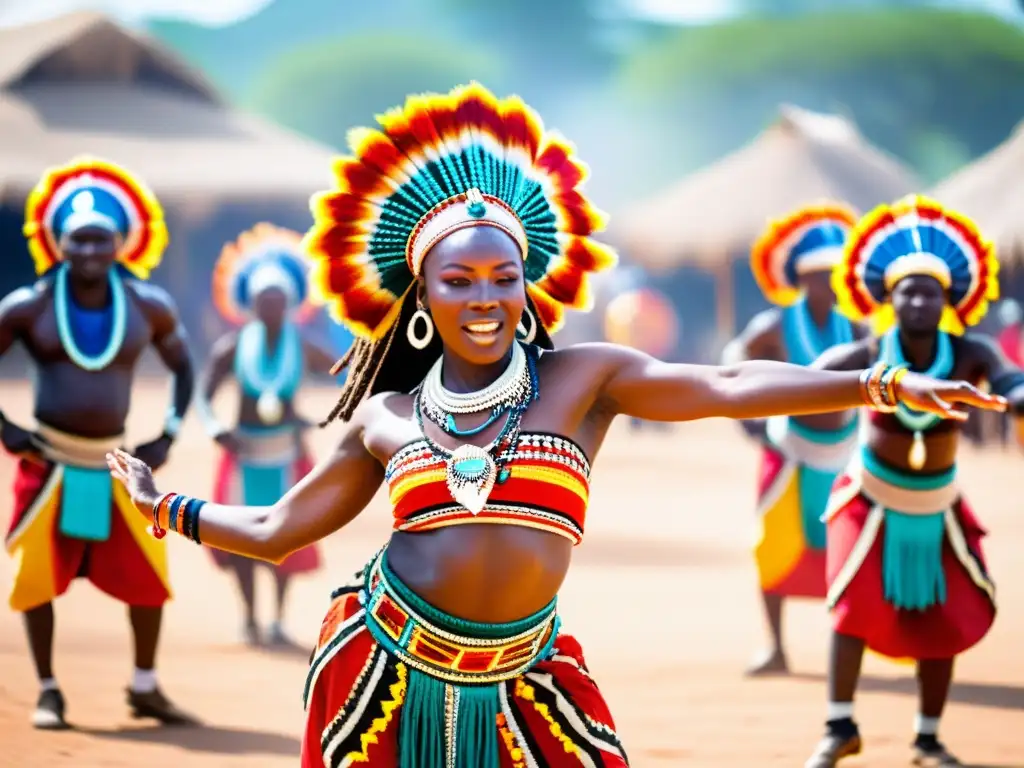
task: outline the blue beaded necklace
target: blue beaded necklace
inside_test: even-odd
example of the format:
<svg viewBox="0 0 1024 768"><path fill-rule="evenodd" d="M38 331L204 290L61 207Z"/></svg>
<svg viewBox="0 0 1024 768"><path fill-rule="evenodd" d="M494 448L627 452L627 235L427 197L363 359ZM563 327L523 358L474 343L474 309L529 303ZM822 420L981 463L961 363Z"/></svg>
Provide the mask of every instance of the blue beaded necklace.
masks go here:
<svg viewBox="0 0 1024 768"><path fill-rule="evenodd" d="M802 297L798 302L784 310L782 321L782 333L787 352L791 362L798 365L808 366L828 349L839 344L848 343L853 340L852 324L832 309L825 328L819 328L811 315L806 297Z"/></svg>
<svg viewBox="0 0 1024 768"><path fill-rule="evenodd" d="M110 365L120 351L126 337L127 308L124 287L116 266L110 268L108 275L112 306L112 325L108 341L102 351L94 355L87 354L79 346L75 338L73 324L70 317L72 301L68 284L69 265L65 263L59 266L55 277L54 288L54 306L60 342L73 363L83 370L94 372L102 370Z"/></svg>

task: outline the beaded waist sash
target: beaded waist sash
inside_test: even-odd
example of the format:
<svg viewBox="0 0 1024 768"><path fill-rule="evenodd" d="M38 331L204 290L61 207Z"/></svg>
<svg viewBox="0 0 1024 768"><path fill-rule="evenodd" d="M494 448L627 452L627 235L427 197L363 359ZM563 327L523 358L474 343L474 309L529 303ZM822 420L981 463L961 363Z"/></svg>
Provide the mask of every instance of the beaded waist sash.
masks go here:
<svg viewBox="0 0 1024 768"><path fill-rule="evenodd" d="M901 472L882 463L865 447L850 466L849 473L859 479L863 493L884 508L912 515L928 515L943 512L952 506L960 494L956 479L955 467L936 475L923 475Z"/></svg>
<svg viewBox="0 0 1024 768"><path fill-rule="evenodd" d="M558 632L559 621L554 600L538 613L519 621L506 624L487 624L465 621L449 615L429 605L403 584L387 566L386 553L382 552L367 571L366 592L366 623L368 629L378 643L408 666L434 678L457 684L491 684L514 678L522 674L550 652Z"/></svg>

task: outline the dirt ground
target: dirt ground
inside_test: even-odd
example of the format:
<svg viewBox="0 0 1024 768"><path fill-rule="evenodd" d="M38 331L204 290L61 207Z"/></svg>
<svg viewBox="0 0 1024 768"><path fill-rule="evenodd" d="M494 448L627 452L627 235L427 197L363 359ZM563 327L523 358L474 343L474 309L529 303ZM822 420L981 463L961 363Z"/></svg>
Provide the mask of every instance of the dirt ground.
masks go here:
<svg viewBox="0 0 1024 768"><path fill-rule="evenodd" d="M567 627L583 641L588 661L605 692L635 767L688 765L727 768L801 765L823 729L827 618L820 604L796 602L787 613L786 632L794 674L785 680L747 681L740 673L764 638L750 554L755 452L730 422L712 421L635 437L620 423L596 463L587 541L580 547L560 602ZM58 603L56 668L77 730L60 734L33 732L27 721L37 691L19 616L0 611L0 765L21 768L56 765L103 766L283 767L297 765L305 659L240 648L240 616L232 584L199 548L177 538L170 543L176 598L167 611L159 666L162 686L178 703L199 715L207 726L193 730L161 729L129 720L123 699L132 664L124 609L81 581ZM949 745L977 768L1024 767L1024 562L1024 518L1020 514L1022 455L964 449L962 481L991 532L987 552L998 587L1002 612L986 641L963 657L942 733ZM906 766L915 705L912 669L869 658L857 706L866 744L864 756L843 763L850 766ZM359 566L387 536L389 514L383 496L356 521L324 544L328 568L295 584L287 624L294 638L312 644L332 587ZM192 417L159 480L162 486L201 496L210 492L214 453ZM139 384L129 436L132 443L157 432L168 394L164 382ZM8 414L29 413L28 385L0 387L0 404ZM311 416L326 412L334 393L310 390L302 408ZM322 454L336 437L336 429L315 432L313 446ZM269 578L259 581L262 616L270 617ZM6 595L11 576L11 560L0 557L0 585ZM0 486L9 489L13 462L0 456Z"/></svg>

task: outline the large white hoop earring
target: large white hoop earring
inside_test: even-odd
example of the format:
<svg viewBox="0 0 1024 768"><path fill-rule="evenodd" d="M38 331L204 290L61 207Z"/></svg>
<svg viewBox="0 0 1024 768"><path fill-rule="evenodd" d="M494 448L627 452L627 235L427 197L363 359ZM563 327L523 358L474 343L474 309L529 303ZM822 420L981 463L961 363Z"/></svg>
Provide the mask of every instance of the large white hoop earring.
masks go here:
<svg viewBox="0 0 1024 768"><path fill-rule="evenodd" d="M434 325L430 316L424 309L418 308L411 317L407 325L407 338L411 346L418 350L423 350L429 345L434 335ZM422 336L417 336L416 329L416 325L418 320L424 324L424 332Z"/></svg>
<svg viewBox="0 0 1024 768"><path fill-rule="evenodd" d="M516 330L518 338L525 343L532 343L536 337L537 331L537 320L528 308L524 308L524 310Z"/></svg>

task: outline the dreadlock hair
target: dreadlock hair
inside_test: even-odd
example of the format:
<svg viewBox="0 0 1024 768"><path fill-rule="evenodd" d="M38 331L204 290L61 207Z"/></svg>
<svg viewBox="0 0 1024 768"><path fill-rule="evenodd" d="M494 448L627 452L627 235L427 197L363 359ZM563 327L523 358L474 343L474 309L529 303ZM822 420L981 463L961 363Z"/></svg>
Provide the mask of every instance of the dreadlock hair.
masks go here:
<svg viewBox="0 0 1024 768"><path fill-rule="evenodd" d="M416 310L416 285L404 297L399 316L383 337L375 341L357 338L345 354L335 365L331 372L333 376L347 369L347 376L336 405L319 426L325 427L337 420L348 422L361 402L381 392L411 393L420 385L431 367L442 354L442 344L439 334L435 333L429 345L423 349L417 349L409 343L406 330L410 319ZM533 315L537 329L536 336L532 343L550 351L554 347L550 337L538 319L532 301L528 297L527 306Z"/></svg>

